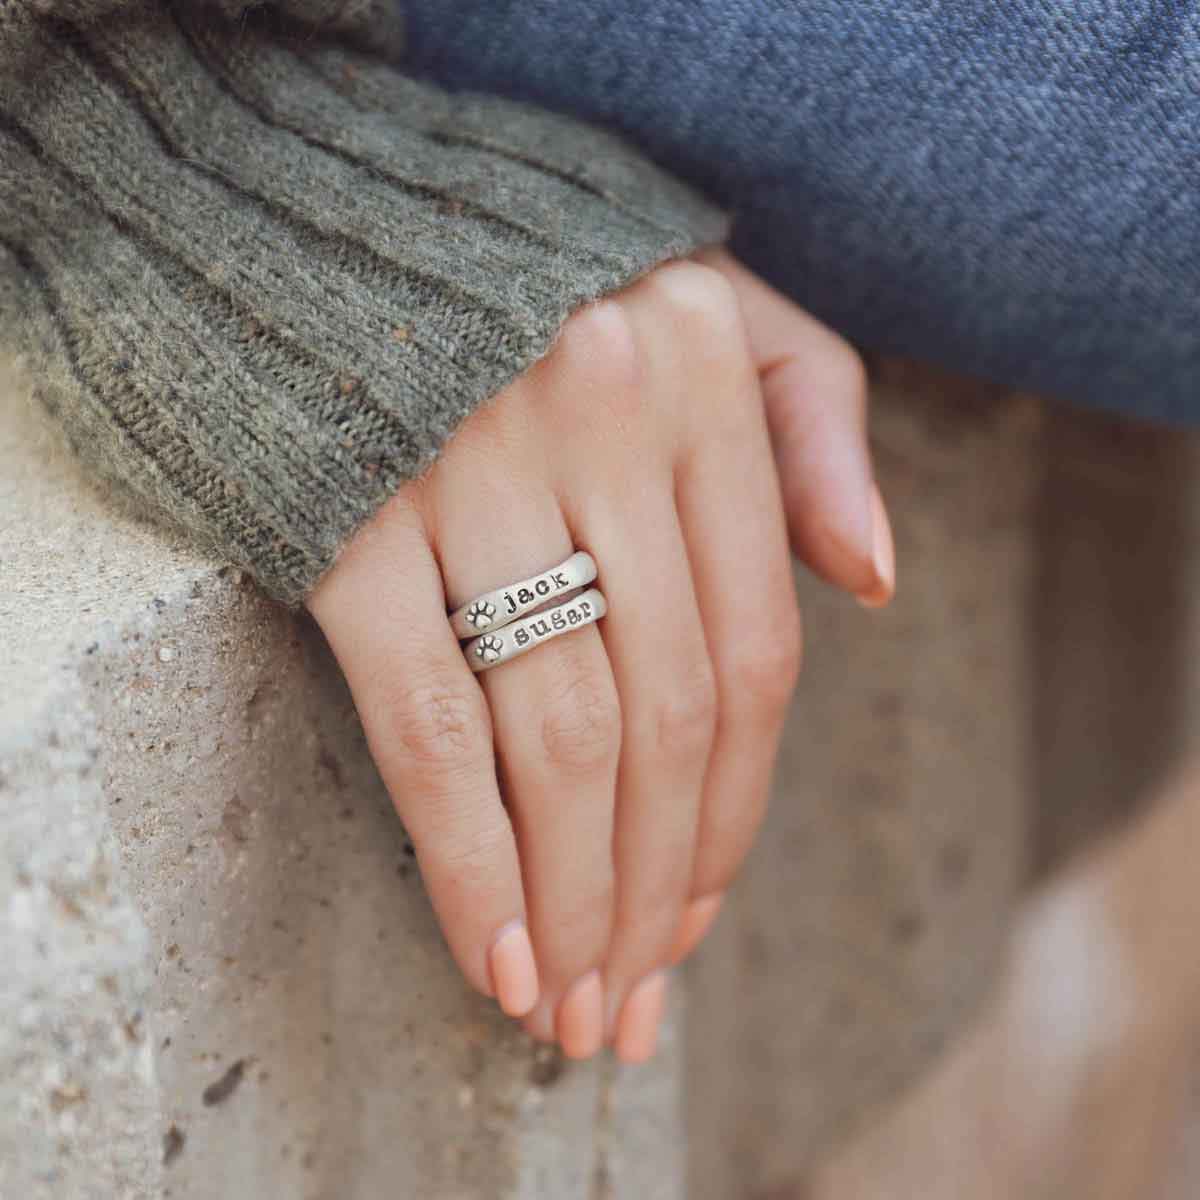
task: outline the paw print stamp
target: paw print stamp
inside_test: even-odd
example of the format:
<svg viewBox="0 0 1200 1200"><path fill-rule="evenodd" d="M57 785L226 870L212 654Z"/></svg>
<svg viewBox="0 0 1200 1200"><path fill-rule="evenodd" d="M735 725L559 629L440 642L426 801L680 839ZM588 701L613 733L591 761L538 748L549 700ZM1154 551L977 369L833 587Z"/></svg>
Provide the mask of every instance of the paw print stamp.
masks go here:
<svg viewBox="0 0 1200 1200"><path fill-rule="evenodd" d="M475 655L483 662L487 664L495 663L500 658L503 647L503 641L497 636L485 636L479 640L474 649Z"/></svg>
<svg viewBox="0 0 1200 1200"><path fill-rule="evenodd" d="M477 601L470 606L465 615L465 619L476 628L483 629L490 625L496 613L496 606L486 601Z"/></svg>

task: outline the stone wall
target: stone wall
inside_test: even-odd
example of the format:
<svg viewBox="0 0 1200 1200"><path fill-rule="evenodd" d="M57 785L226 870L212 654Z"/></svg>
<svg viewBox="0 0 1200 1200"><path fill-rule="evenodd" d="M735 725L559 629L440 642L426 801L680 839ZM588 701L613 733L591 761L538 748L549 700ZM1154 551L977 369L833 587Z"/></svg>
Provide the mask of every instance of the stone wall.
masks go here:
<svg viewBox="0 0 1200 1200"><path fill-rule="evenodd" d="M570 1067L534 1045L458 979L424 897L410 849L372 766L348 695L316 627L263 601L249 584L103 508L21 402L19 384L0 383L0 668L0 1177L0 1196L37 1200L125 1198L363 1200L395 1195L452 1200L582 1200L607 1194L673 1200L682 1195L681 1043L673 1024L654 1069L633 1077L607 1064Z"/></svg>
<svg viewBox="0 0 1200 1200"><path fill-rule="evenodd" d="M262 601L251 585L100 504L27 409L15 378L0 381L0 1083L0 1197L337 1200L772 1200L806 1194L815 1164L833 1155L845 1185L820 1200L880 1200L904 1158L930 1199L927 1131L987 1092L986 1079L964 1096L961 1047L979 1044L1012 923L1030 884L1100 830L1113 826L1194 740L1200 696L1194 657L1197 444L893 366L881 370L873 414L880 476L896 522L901 584L894 608L872 615L800 576L809 643L767 829L707 948L686 971L658 1060L646 1069L570 1065L534 1045L459 981L427 906L410 850L369 760L349 697L315 626ZM1183 1138L1180 1160L1199 1161L1198 1138ZM1189 1195L1195 1169L1178 1169L1178 1195Z"/></svg>

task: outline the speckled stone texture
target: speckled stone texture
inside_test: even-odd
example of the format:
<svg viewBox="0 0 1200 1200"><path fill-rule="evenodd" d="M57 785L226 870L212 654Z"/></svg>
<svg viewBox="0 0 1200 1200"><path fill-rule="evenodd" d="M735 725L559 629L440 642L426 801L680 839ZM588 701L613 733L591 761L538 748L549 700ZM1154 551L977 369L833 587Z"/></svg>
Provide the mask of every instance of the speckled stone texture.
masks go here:
<svg viewBox="0 0 1200 1200"><path fill-rule="evenodd" d="M898 566L897 600L887 611L868 612L800 573L806 644L805 667L787 728L768 825L706 951L692 969L688 1096L692 1130L690 1200L783 1200L818 1160L914 1080L985 996L1028 866L1032 756L1030 623L1035 561L1031 531L1041 467L1042 409L1029 398L994 395L894 368L877 382L871 422L881 486L894 518Z"/></svg>
<svg viewBox="0 0 1200 1200"><path fill-rule="evenodd" d="M570 1067L534 1045L461 982L432 919L407 842L370 762L348 694L314 625L265 601L249 584L102 508L19 402L20 387L0 382L0 624L0 963L0 1196L44 1200L301 1198L359 1200L398 1196L453 1200L594 1200L599 1195L677 1200L682 1196L681 1040L673 1023L656 1066L634 1075L608 1065Z"/></svg>
<svg viewBox="0 0 1200 1200"><path fill-rule="evenodd" d="M1200 540L1200 439L1079 412L897 363L877 364L871 421L880 479L895 521L899 575L895 605L872 615L801 577L808 659L788 726L768 825L705 951L691 967L688 1039L689 1200L1033 1200L1180 1200L1200 1194L1200 1104L1163 1157L1168 1191L1154 1191L1138 1153L1114 1157L1105 1144L1144 1150L1147 1113L1165 1135L1180 1112L1150 1105L1160 1081L1155 1056L1191 1054L1197 1027L1175 1042L1155 1019L1155 995L1179 990L1168 971L1144 972L1139 1036L1128 1037L1104 942L1130 911L1129 894L1087 875L1103 902L1080 912L1078 883L1058 883L1064 862L1154 797L1165 775L1200 750L1200 609L1195 602ZM1150 927L1172 918L1153 909L1162 882L1141 862ZM1023 1117L1041 1134L1036 1158L1017 1136ZM1100 1047L1076 1054L1087 1014ZM1029 904L1031 885L1054 880L1049 898Z"/></svg>
<svg viewBox="0 0 1200 1200"><path fill-rule="evenodd" d="M1070 889L1026 911L1014 961L1027 990L998 987L1008 935L1031 884L1121 817L1200 736L1194 546L1200 544L1200 444L893 367L881 372L873 418L881 479L896 521L901 587L893 609L873 615L803 579L809 661L789 724L769 827L705 949L687 972L653 1068L572 1067L533 1046L462 985L437 934L402 834L368 760L347 695L312 624L264 602L251 587L102 508L0 382L0 1162L0 1196L36 1200L256 1200L264 1196L322 1200L897 1200L1008 1196L969 1138L997 1129L985 1107L1017 1045L1013 1003L1095 957ZM1070 1196L1071 1169L1095 1165L1072 1135L1110 1128L1122 1139L1147 1055L1117 1038L1122 1085L1099 1097L1082 1090L1084 1119L1057 1126L1054 1200ZM1183 1125L1166 1166L1168 1200L1197 1195L1200 1120ZM1137 1186L1104 1195L1150 1200Z"/></svg>

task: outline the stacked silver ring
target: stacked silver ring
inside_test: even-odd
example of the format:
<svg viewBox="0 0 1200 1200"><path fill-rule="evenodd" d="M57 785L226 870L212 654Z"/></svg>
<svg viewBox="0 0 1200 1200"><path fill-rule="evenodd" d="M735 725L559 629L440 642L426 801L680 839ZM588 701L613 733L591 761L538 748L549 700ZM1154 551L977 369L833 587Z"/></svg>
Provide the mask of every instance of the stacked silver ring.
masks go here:
<svg viewBox="0 0 1200 1200"><path fill-rule="evenodd" d="M607 606L603 595L597 588L589 588L558 604L551 603L555 597L578 591L597 578L597 566L589 553L579 551L557 566L507 586L482 594L450 614L449 619L456 636L465 642L463 650L473 671L481 672L517 657L562 634L593 624L606 614Z"/></svg>

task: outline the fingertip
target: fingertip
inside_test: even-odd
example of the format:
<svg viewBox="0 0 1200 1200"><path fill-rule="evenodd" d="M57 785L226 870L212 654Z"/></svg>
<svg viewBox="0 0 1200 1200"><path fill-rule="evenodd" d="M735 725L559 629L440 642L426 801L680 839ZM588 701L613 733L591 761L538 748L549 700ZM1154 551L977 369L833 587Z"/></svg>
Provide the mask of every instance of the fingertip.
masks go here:
<svg viewBox="0 0 1200 1200"><path fill-rule="evenodd" d="M812 366L791 358L768 371L761 380L792 550L799 559L831 584L855 596L874 589L876 581L872 555L872 466L857 401L843 401L836 380L814 379Z"/></svg>
<svg viewBox="0 0 1200 1200"><path fill-rule="evenodd" d="M829 584L855 597L873 592L877 585L877 575L872 555L871 515L869 498L864 499L861 522L855 510L861 506L853 502L837 507L838 501L832 497L815 499L810 485L799 489L791 489L786 499L789 538L792 552L797 559Z"/></svg>
<svg viewBox="0 0 1200 1200"><path fill-rule="evenodd" d="M658 971L642 981L632 992L623 1006L617 1028L614 1048L619 1060L628 1065L637 1065L649 1061L656 1052L660 1026L665 1006L667 979L666 972Z"/></svg>
<svg viewBox="0 0 1200 1200"><path fill-rule="evenodd" d="M538 975L532 945L525 924L518 920L507 924L496 937L488 954L492 989L502 1010L509 1016L519 1018L527 1016L536 1008L540 993Z"/></svg>
<svg viewBox="0 0 1200 1200"><path fill-rule="evenodd" d="M565 1057L580 1060L591 1058L604 1047L604 990L599 971L592 970L573 984L566 994L559 1009L557 1023L559 1041Z"/></svg>
<svg viewBox="0 0 1200 1200"><path fill-rule="evenodd" d="M873 609L882 608L890 602L895 592L895 554L894 539L889 518L877 485L872 484L872 541L871 562L875 579L872 587L858 595L859 602L864 608Z"/></svg>

